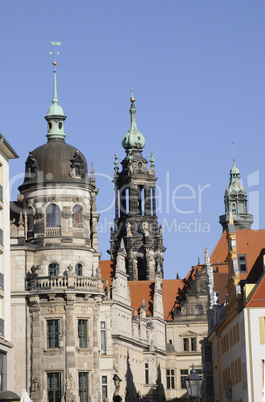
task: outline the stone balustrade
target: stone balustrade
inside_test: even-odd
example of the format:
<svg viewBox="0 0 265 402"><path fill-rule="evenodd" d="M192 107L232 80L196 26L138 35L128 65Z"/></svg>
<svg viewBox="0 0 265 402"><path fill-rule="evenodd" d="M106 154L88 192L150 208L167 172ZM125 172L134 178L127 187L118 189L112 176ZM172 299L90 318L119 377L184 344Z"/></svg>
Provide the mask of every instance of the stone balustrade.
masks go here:
<svg viewBox="0 0 265 402"><path fill-rule="evenodd" d="M30 286L30 290L53 289L62 289L71 287L77 289L97 289L102 288L102 282L97 279L99 278L80 276L76 276L72 277L66 276L47 276L43 277L38 277L31 281Z"/></svg>

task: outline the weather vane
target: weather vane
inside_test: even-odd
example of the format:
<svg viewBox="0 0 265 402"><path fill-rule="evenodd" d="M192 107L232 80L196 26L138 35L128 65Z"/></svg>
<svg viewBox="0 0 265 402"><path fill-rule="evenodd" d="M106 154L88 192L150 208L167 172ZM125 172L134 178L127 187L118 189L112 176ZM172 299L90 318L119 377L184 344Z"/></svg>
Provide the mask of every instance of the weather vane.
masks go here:
<svg viewBox="0 0 265 402"><path fill-rule="evenodd" d="M56 46L59 46L63 44L60 42L50 41L52 42L48 41L49 44L50 42L53 47L53 52L49 52L52 56L53 54L53 60L54 58L53 65L56 66L56 64L57 64L55 59L57 54L58 55L61 53L57 52L56 51Z"/></svg>
<svg viewBox="0 0 265 402"><path fill-rule="evenodd" d="M233 157L234 167L235 165L235 143L233 140L232 144L233 142Z"/></svg>

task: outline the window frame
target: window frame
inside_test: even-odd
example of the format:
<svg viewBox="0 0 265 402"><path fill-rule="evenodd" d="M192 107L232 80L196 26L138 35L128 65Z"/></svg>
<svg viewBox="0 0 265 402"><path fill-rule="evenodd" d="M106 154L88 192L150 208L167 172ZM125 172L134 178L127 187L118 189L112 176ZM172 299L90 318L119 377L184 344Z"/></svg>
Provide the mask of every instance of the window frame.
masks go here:
<svg viewBox="0 0 265 402"><path fill-rule="evenodd" d="M51 263L48 266L48 276L58 276L59 274L59 264L55 262ZM53 272L54 270L55 274L51 272Z"/></svg>
<svg viewBox="0 0 265 402"><path fill-rule="evenodd" d="M82 276L83 274L83 264L79 263L75 264L75 275L78 276Z"/></svg>
<svg viewBox="0 0 265 402"><path fill-rule="evenodd" d="M50 204L49 204L46 209L46 228L60 228L61 226L61 214L60 209L58 205L54 203Z"/></svg>
<svg viewBox="0 0 265 402"><path fill-rule="evenodd" d="M78 204L77 204L73 207L72 214L72 227L78 229L83 228L82 215L83 208Z"/></svg>
<svg viewBox="0 0 265 402"><path fill-rule="evenodd" d="M238 254L238 264L240 273L246 273L248 272L247 267L246 254ZM246 268L242 269L243 265Z"/></svg>
<svg viewBox="0 0 265 402"><path fill-rule="evenodd" d="M105 402L105 399L108 398L108 388L107 375L104 375L101 377L102 381L102 402Z"/></svg>
<svg viewBox="0 0 265 402"><path fill-rule="evenodd" d="M167 389L173 389L177 388L175 386L175 369L166 369L166 377Z"/></svg>
<svg viewBox="0 0 265 402"><path fill-rule="evenodd" d="M101 355L106 355L106 323L105 321L101 321L100 324L100 333L101 349Z"/></svg>
<svg viewBox="0 0 265 402"><path fill-rule="evenodd" d="M48 372L47 375L47 402L61 402L61 372ZM49 392L52 392L52 397L49 396ZM55 385L54 387L55 380L57 383L57 388ZM52 385L52 387L49 387L51 381ZM58 393L58 395L55 394Z"/></svg>
<svg viewBox="0 0 265 402"><path fill-rule="evenodd" d="M84 371L80 371L79 373L78 371L78 392L80 400L80 402L88 402L89 400L89 372ZM82 382L85 382L85 385L82 384Z"/></svg>
<svg viewBox="0 0 265 402"><path fill-rule="evenodd" d="M180 388L182 389L186 389L185 379L187 378L189 374L189 370L187 369L181 369L180 372Z"/></svg>
<svg viewBox="0 0 265 402"><path fill-rule="evenodd" d="M84 319L78 319L78 332L79 346L80 350L82 348L87 348L88 346L88 320Z"/></svg>
<svg viewBox="0 0 265 402"><path fill-rule="evenodd" d="M145 385L148 385L149 383L149 363L147 362L145 362Z"/></svg>
<svg viewBox="0 0 265 402"><path fill-rule="evenodd" d="M47 344L47 349L58 349L60 348L61 328L61 320L59 319L46 319L46 324Z"/></svg>

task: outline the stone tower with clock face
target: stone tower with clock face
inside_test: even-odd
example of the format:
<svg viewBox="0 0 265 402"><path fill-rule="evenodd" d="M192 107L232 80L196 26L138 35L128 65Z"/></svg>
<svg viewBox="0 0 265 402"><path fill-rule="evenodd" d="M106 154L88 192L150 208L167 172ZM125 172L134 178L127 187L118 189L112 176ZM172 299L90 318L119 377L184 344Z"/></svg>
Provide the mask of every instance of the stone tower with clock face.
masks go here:
<svg viewBox="0 0 265 402"><path fill-rule="evenodd" d="M116 259L122 238L124 242L126 253L126 270L130 280L154 280L156 272L160 272L163 276L163 253L166 249L163 245L162 230L158 223L156 212L156 180L153 153L151 153L150 164L150 168L148 168L148 161L143 157L142 152L146 142L144 137L137 128L136 123L136 115L135 100L132 95L130 111L131 121L129 132L123 137L122 145L125 150L126 154L125 158L121 161L122 169L119 171L117 155L115 155L114 169L115 203L115 210L114 229L111 229L111 244L109 252L113 261L117 260Z"/></svg>

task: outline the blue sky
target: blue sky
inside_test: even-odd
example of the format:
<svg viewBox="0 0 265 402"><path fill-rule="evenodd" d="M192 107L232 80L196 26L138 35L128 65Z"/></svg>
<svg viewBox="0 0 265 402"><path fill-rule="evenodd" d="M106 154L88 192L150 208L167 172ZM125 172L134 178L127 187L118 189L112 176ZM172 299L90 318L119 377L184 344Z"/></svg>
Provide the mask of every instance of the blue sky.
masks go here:
<svg viewBox="0 0 265 402"><path fill-rule="evenodd" d="M43 118L52 100L52 69L51 46L46 42L54 40L62 42L58 59L57 77L59 101L67 117L65 124L66 141L83 151L89 164L93 160L99 189L98 208L101 213L99 242L103 260L108 258L109 236L109 224L114 217L112 184L114 153L121 161L125 154L121 142L129 127L130 88L135 88L138 128L146 138L144 153L147 159L154 150L159 188L159 218L164 230L164 243L167 248L164 264L166 278L183 277L199 258L203 262L203 248L208 247L211 253L221 233L219 215L224 213L223 198L233 160L232 140L236 142L236 163L241 172L243 183L252 198L252 211L256 218L256 227L265 228L265 173L264 150L265 114L265 1L221 1L137 0L59 1L14 0L1 2L0 46L1 50L0 77L0 130L21 157L10 163L12 198L16 199L18 186L22 181L25 161L29 152L46 141L46 123ZM257 172L254 182L249 174ZM259 209L254 203L260 198ZM184 201L175 198L183 195Z"/></svg>

